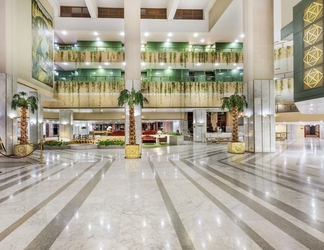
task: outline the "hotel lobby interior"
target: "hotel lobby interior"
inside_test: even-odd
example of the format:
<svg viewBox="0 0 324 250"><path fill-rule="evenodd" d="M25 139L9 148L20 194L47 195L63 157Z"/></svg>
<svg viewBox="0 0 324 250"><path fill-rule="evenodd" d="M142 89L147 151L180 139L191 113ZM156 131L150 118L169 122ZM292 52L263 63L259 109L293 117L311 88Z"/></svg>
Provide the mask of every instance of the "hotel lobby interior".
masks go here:
<svg viewBox="0 0 324 250"><path fill-rule="evenodd" d="M13 250L27 249L32 250L58 249L121 250L182 249L187 250L324 249L324 160L322 147L324 134L323 86L323 0L70 0L13 0L0 2L0 32L5 35L0 41L0 202L0 249ZM21 135L19 114L10 107L12 95L20 90L38 98L40 106L35 114L28 113L28 138L33 145L45 142L44 150L36 149L29 157L15 156L13 148ZM125 146L100 146L99 141L130 141L128 108L118 106L117 99L121 89L142 89L149 102L143 108L135 107L136 141L140 150L140 158L126 158ZM247 96L248 108L239 114L239 140L245 143L245 152L241 154L228 153L228 146L233 125L231 112L221 109L222 98L235 93ZM69 145L65 147L45 145L53 141Z"/></svg>

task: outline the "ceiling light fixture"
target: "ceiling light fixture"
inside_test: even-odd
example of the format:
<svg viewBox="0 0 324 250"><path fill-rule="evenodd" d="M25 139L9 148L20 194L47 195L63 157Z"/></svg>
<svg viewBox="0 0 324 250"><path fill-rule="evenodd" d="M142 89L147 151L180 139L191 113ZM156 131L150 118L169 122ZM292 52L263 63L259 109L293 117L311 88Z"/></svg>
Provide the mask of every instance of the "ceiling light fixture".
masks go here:
<svg viewBox="0 0 324 250"><path fill-rule="evenodd" d="M202 43L206 41L203 39L200 40L201 44Z"/></svg>
<svg viewBox="0 0 324 250"><path fill-rule="evenodd" d="M65 35L68 33L66 31L62 31L62 34Z"/></svg>
<svg viewBox="0 0 324 250"><path fill-rule="evenodd" d="M171 37L174 35L172 33L168 33L168 36Z"/></svg>
<svg viewBox="0 0 324 250"><path fill-rule="evenodd" d="M194 33L194 35L192 36L197 37L198 35L198 33Z"/></svg>
<svg viewBox="0 0 324 250"><path fill-rule="evenodd" d="M95 31L93 34L93 35L97 36L98 34L99 33Z"/></svg>
<svg viewBox="0 0 324 250"><path fill-rule="evenodd" d="M145 31L144 36L148 37L146 36L149 36L149 34L150 33L146 32Z"/></svg>
<svg viewBox="0 0 324 250"><path fill-rule="evenodd" d="M120 35L123 36L126 34L123 32L121 32Z"/></svg>

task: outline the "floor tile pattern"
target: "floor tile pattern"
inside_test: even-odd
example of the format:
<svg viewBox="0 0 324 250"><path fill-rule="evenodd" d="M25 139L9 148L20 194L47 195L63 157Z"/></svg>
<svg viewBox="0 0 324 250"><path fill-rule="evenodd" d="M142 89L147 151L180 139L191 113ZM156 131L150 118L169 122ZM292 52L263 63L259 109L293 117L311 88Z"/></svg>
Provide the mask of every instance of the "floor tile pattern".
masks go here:
<svg viewBox="0 0 324 250"><path fill-rule="evenodd" d="M273 153L247 153L240 155L228 154L226 143L211 144L188 142L183 145L156 148L142 149L142 159L124 159L124 149L72 150L52 150L44 151L46 164L17 165L0 163L0 249L22 249L35 250L56 249L123 250L180 249L191 250L218 249L222 250L233 249L251 250L258 249L287 249L291 250L306 249L324 249L324 163L323 140L314 138L277 142L277 151ZM34 157L39 157L39 152L35 152Z"/></svg>

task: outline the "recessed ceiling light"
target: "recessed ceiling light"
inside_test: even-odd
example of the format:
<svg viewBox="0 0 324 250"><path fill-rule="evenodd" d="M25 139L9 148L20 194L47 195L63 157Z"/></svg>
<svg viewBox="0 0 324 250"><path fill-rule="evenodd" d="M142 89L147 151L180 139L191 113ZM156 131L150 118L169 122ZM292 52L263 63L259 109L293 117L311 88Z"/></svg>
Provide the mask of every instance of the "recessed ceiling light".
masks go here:
<svg viewBox="0 0 324 250"><path fill-rule="evenodd" d="M66 62L62 63L65 65L68 65L68 63Z"/></svg>
<svg viewBox="0 0 324 250"><path fill-rule="evenodd" d="M200 40L201 44L202 43L206 41L203 39Z"/></svg>
<svg viewBox="0 0 324 250"><path fill-rule="evenodd" d="M243 38L244 36L244 34L243 34L239 37Z"/></svg>
<svg viewBox="0 0 324 250"><path fill-rule="evenodd" d="M126 65L126 62L123 62L123 65Z"/></svg>
<svg viewBox="0 0 324 250"><path fill-rule="evenodd" d="M170 42L170 39L169 38L165 41Z"/></svg>
<svg viewBox="0 0 324 250"><path fill-rule="evenodd" d="M150 33L146 32L145 31L144 36L148 37L146 36L149 36L149 34Z"/></svg>
<svg viewBox="0 0 324 250"><path fill-rule="evenodd" d="M194 33L194 35L192 36L197 37L198 35L198 33Z"/></svg>
<svg viewBox="0 0 324 250"><path fill-rule="evenodd" d="M90 65L90 63L88 62L84 63L87 65Z"/></svg>
<svg viewBox="0 0 324 250"><path fill-rule="evenodd" d="M235 43L239 42L238 38L237 40L236 38Z"/></svg>
<svg viewBox="0 0 324 250"><path fill-rule="evenodd" d="M98 41L100 41L100 38L98 37L95 39Z"/></svg>
<svg viewBox="0 0 324 250"><path fill-rule="evenodd" d="M141 62L141 65L144 66L145 64L145 62Z"/></svg>
<svg viewBox="0 0 324 250"><path fill-rule="evenodd" d="M106 65L109 65L109 63L107 62L103 63Z"/></svg>
<svg viewBox="0 0 324 250"><path fill-rule="evenodd" d="M97 36L98 34L98 32L94 32L93 35Z"/></svg>
<svg viewBox="0 0 324 250"><path fill-rule="evenodd" d="M102 68L101 64L98 68L102 69L100 68Z"/></svg>
<svg viewBox="0 0 324 250"><path fill-rule="evenodd" d="M123 36L126 34L123 32L121 32L120 35Z"/></svg>
<svg viewBox="0 0 324 250"><path fill-rule="evenodd" d="M162 62L159 64L162 66L165 64Z"/></svg>
<svg viewBox="0 0 324 250"><path fill-rule="evenodd" d="M174 35L172 33L168 33L169 38L170 37Z"/></svg>
<svg viewBox="0 0 324 250"><path fill-rule="evenodd" d="M215 66L218 66L220 64L216 63Z"/></svg>
<svg viewBox="0 0 324 250"><path fill-rule="evenodd" d="M62 31L62 34L65 35L68 33L66 31Z"/></svg>

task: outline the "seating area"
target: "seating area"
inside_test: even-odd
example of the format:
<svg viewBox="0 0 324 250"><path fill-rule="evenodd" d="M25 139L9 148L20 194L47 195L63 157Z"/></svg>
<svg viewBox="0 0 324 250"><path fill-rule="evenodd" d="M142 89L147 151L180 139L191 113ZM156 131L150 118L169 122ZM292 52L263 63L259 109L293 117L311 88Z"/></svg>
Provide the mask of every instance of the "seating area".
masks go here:
<svg viewBox="0 0 324 250"><path fill-rule="evenodd" d="M165 136L166 137L162 137L158 138L158 142L161 143L167 143L167 137Z"/></svg>
<svg viewBox="0 0 324 250"><path fill-rule="evenodd" d="M205 133L204 136L204 141L208 143L209 142L213 143L213 142L217 143L218 142L224 142L224 141L226 142L231 140L231 133Z"/></svg>
<svg viewBox="0 0 324 250"><path fill-rule="evenodd" d="M155 136L151 135L142 135L142 143L156 143L156 139Z"/></svg>
<svg viewBox="0 0 324 250"><path fill-rule="evenodd" d="M111 134L111 136L125 136L125 131L123 130L115 130L117 131L113 131Z"/></svg>

